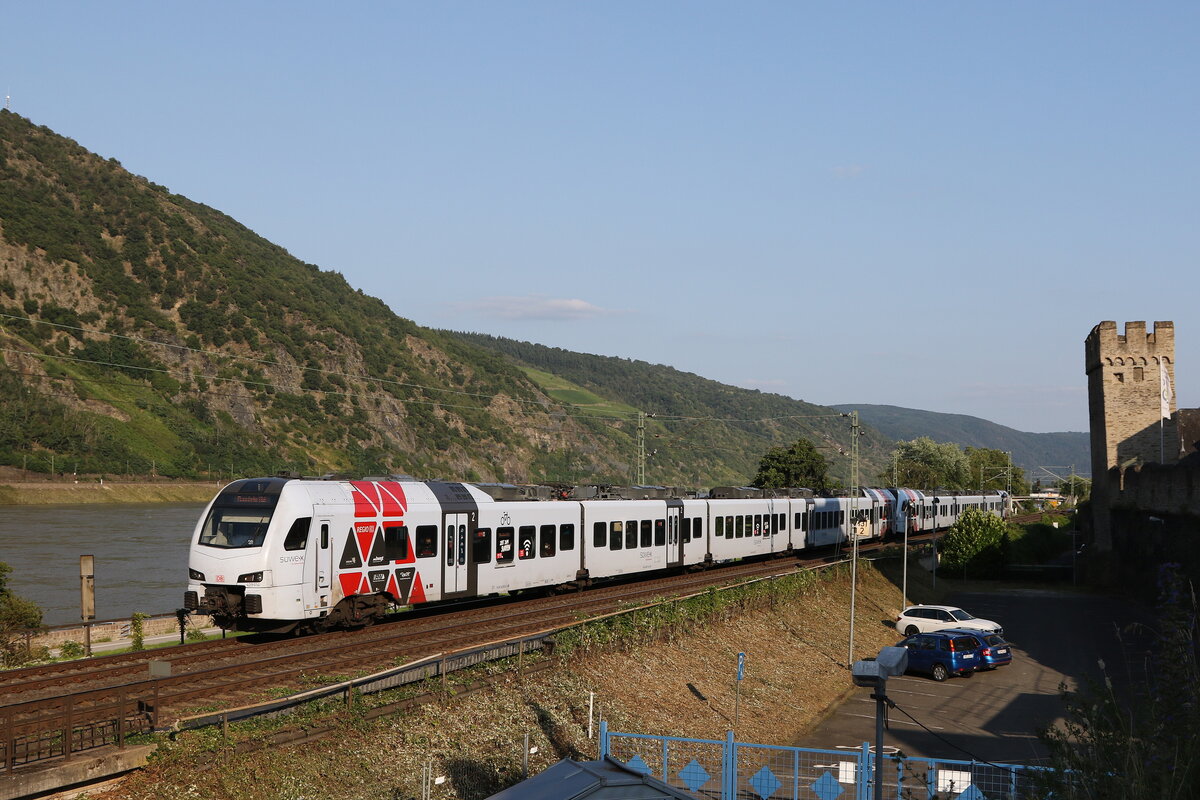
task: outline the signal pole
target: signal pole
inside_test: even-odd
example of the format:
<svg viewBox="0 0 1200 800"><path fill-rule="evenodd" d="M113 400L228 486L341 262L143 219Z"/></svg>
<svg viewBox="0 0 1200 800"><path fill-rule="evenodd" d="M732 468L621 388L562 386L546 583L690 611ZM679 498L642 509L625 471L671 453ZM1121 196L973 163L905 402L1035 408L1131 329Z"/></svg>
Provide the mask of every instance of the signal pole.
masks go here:
<svg viewBox="0 0 1200 800"><path fill-rule="evenodd" d="M859 438L861 434L857 410L844 415L851 418L851 496L847 530L852 542L850 615L849 630L849 648L847 664L848 668L852 666L854 661L854 646L857 567L859 540L858 531L858 498L861 493L859 485Z"/></svg>

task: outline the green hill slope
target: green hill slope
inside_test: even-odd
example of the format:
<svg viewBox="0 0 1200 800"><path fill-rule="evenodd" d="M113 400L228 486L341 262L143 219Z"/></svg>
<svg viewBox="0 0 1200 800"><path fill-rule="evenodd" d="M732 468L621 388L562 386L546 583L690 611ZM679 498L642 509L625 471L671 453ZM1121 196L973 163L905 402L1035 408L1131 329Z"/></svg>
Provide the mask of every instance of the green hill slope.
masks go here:
<svg viewBox="0 0 1200 800"><path fill-rule="evenodd" d="M0 389L8 399L0 409L0 463L41 471L209 476L294 470L304 472L409 473L431 477L530 480L556 468L568 448L587 447L586 469L611 478L627 472L628 438L586 424L550 419L551 401L520 371L493 353L419 327L348 285L340 275L301 262L220 212L176 195L88 152L70 140L4 110L0 115L0 344Z"/></svg>
<svg viewBox="0 0 1200 800"><path fill-rule="evenodd" d="M658 415L647 423L648 482L690 486L748 483L764 450L809 435L833 458L843 481L850 426L835 412L775 396L740 390L667 368L616 359L596 359L582 365L572 353L516 363L491 342L421 328L348 284L341 275L300 261L231 218L126 171L118 162L91 154L73 141L7 111L0 111L0 393L0 464L34 471L210 477L278 472L376 474L399 472L450 479L629 483L635 475L638 410ZM887 445L877 433L863 438L871 454ZM588 380L603 363L605 383Z"/></svg>
<svg viewBox="0 0 1200 800"><path fill-rule="evenodd" d="M689 468L715 475L729 473L729 481L747 482L756 472L759 459L768 447L789 444L802 437L813 441L832 464L832 475L849 484L850 421L838 411L779 395L733 387L665 366L627 359L586 354L477 333L458 333L463 340L509 356L537 380L539 375L554 375L555 384L542 383L544 391L551 392L568 380L578 398L588 394L656 415L646 421L647 450L655 451L647 467L647 481L661 482L654 470L660 467L665 474L686 474ZM868 484L889 462L893 440L866 426L860 439L861 481Z"/></svg>
<svg viewBox="0 0 1200 800"><path fill-rule="evenodd" d="M1075 472L1086 474L1090 469L1090 434L1082 432L1027 433L972 416L931 412L886 405L835 405L842 410L857 408L863 420L892 439L908 441L925 435L941 442L953 442L963 446L989 448L1011 452L1014 464L1023 467L1031 479L1047 476L1038 474L1040 467L1075 467Z"/></svg>

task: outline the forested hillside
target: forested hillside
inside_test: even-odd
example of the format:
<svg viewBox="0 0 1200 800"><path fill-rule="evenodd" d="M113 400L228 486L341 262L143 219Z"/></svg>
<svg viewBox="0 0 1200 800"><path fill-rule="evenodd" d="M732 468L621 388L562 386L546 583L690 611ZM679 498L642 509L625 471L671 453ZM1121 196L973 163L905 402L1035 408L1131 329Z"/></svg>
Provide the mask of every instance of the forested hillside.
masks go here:
<svg viewBox="0 0 1200 800"><path fill-rule="evenodd" d="M1090 448L1089 433L1083 432L1030 433L1020 431L979 418L966 415L931 412L885 405L836 405L840 409L857 409L864 420L890 438L907 441L926 436L941 442L952 442L964 447L988 448L1006 451L1012 454L1013 463L1024 468L1031 479L1046 478L1046 473L1041 467L1075 468L1075 472L1085 474L1090 471Z"/></svg>
<svg viewBox="0 0 1200 800"><path fill-rule="evenodd" d="M0 464L36 472L214 477L278 472L376 474L406 472L422 478L629 483L635 474L638 410L655 415L646 423L647 481L690 486L748 483L765 449L811 435L845 482L850 423L829 409L722 385L664 367L524 346L520 353L491 339L422 329L330 271L303 263L222 213L173 193L17 115L0 110L0 393ZM869 463L879 462L888 443L873 432L862 439Z"/></svg>
<svg viewBox="0 0 1200 800"><path fill-rule="evenodd" d="M772 445L790 444L799 438L809 439L832 464L832 476L844 484L849 484L850 421L838 411L779 395L729 386L669 367L635 360L586 354L482 334L458 333L466 341L504 354L518 363L558 377L603 397L613 398L656 415L647 421L647 449L657 450L653 463L680 464L712 460L734 464L737 470L752 476L764 451ZM889 462L893 441L865 425L860 440L860 480L867 485ZM574 401L578 394L543 386L551 396Z"/></svg>
<svg viewBox="0 0 1200 800"><path fill-rule="evenodd" d="M595 430L585 421L549 419L550 402L521 372L491 353L419 327L348 285L340 275L299 261L222 213L167 191L6 110L0 114L0 332L4 370L0 371L0 463L41 471L188 476L294 470L310 474L331 471L523 480L555 469L569 448L588 447L587 467L610 477L626 470L629 449L607 430Z"/></svg>

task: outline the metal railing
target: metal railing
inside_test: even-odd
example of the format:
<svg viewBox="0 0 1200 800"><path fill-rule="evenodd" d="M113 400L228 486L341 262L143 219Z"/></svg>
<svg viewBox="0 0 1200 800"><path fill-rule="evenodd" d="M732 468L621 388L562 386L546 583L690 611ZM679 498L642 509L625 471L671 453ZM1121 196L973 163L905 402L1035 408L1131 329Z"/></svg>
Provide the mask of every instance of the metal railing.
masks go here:
<svg viewBox="0 0 1200 800"><path fill-rule="evenodd" d="M735 742L732 730L723 741L611 732L603 721L600 733L600 757L610 756L636 770L701 797L728 800L744 798L807 800L870 800L874 795L874 755L868 742L853 750L826 750ZM882 796L899 800L933 800L937 798L963 798L967 800L1020 800L1037 797L1036 774L1046 767L928 758L913 758L885 754Z"/></svg>

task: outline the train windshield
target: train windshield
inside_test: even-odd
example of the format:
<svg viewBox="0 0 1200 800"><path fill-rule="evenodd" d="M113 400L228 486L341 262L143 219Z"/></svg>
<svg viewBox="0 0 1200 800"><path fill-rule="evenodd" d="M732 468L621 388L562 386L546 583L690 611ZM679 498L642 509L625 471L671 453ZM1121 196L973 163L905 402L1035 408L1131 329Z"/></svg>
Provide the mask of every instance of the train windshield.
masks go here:
<svg viewBox="0 0 1200 800"><path fill-rule="evenodd" d="M271 517L271 512L258 509L249 509L214 507L207 518L201 531L198 544L207 546L222 548L243 548L258 547L263 544Z"/></svg>

